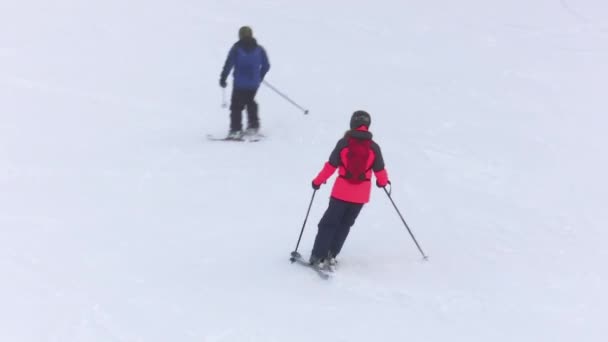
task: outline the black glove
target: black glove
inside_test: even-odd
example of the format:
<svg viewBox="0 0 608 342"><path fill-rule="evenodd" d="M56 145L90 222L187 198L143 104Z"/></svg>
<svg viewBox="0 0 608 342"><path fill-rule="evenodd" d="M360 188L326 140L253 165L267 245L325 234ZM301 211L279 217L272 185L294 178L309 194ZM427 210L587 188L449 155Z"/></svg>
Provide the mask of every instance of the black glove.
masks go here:
<svg viewBox="0 0 608 342"><path fill-rule="evenodd" d="M227 87L227 83L225 79L220 79L219 83L220 87L225 88Z"/></svg>
<svg viewBox="0 0 608 342"><path fill-rule="evenodd" d="M314 182L314 181L310 184L312 184L312 188L315 190L319 190L321 186L322 185L316 185Z"/></svg>

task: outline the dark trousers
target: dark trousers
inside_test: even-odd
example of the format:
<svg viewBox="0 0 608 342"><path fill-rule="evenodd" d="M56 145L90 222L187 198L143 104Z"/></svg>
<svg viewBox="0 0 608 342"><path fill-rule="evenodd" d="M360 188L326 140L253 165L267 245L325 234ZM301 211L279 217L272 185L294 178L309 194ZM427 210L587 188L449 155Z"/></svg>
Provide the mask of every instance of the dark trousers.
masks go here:
<svg viewBox="0 0 608 342"><path fill-rule="evenodd" d="M232 93L231 102L231 120L230 131L242 131L242 112L246 107L248 118L248 128L259 128L258 105L255 101L255 97L258 89L240 89L234 88Z"/></svg>
<svg viewBox="0 0 608 342"><path fill-rule="evenodd" d="M353 225L363 206L363 204L352 203L333 198L330 199L329 205L318 225L318 231L312 252L313 257L324 258L330 253L335 257L339 254L350 231L350 229Z"/></svg>

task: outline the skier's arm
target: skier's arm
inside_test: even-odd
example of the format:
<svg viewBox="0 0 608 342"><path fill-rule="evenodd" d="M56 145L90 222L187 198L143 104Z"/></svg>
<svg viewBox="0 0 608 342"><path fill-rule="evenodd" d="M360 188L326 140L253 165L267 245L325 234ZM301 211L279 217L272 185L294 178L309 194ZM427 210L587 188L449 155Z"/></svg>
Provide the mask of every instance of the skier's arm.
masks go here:
<svg viewBox="0 0 608 342"><path fill-rule="evenodd" d="M265 75L266 75L270 68L270 65L268 57L265 49L263 48L261 49L262 53L262 60L261 71L261 79L264 80Z"/></svg>
<svg viewBox="0 0 608 342"><path fill-rule="evenodd" d="M229 52L223 67L220 77L220 81L225 82L233 67L234 67L235 61L235 57L236 51L234 47L229 51Z"/></svg>
<svg viewBox="0 0 608 342"><path fill-rule="evenodd" d="M376 179L376 185L380 187L385 187L389 183L388 174L386 170L381 150L378 144L374 142L372 144L372 151L374 152L375 156L374 162L372 166L372 171L373 169Z"/></svg>
<svg viewBox="0 0 608 342"><path fill-rule="evenodd" d="M320 185L325 183L333 174L337 168L333 166L328 162L326 162L323 168L315 178L312 183L316 186L320 186Z"/></svg>
<svg viewBox="0 0 608 342"><path fill-rule="evenodd" d="M327 181L333 174L336 170L340 164L340 151L345 147L347 143L345 139L341 139L337 144L333 151L331 153L328 161L324 165L323 169L319 173L313 181L313 185L319 186Z"/></svg>

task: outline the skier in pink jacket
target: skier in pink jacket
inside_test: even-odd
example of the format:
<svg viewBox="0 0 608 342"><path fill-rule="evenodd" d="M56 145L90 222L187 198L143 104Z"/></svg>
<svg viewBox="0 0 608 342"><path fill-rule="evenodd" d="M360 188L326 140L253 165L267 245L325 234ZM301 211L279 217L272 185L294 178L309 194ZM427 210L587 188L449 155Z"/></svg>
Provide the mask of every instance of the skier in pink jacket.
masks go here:
<svg viewBox="0 0 608 342"><path fill-rule="evenodd" d="M369 202L371 189L371 177L374 172L377 187L385 187L390 183L380 148L378 144L372 140L372 134L369 130L371 118L367 112L359 110L353 113L350 122L350 129L337 144L323 168L312 182L312 187L316 190L330 178L337 169L338 176L333 186L329 205L318 225L318 231L310 259L311 264L323 267L326 262L333 266L336 262L335 258L340 252L351 228L365 203Z"/></svg>

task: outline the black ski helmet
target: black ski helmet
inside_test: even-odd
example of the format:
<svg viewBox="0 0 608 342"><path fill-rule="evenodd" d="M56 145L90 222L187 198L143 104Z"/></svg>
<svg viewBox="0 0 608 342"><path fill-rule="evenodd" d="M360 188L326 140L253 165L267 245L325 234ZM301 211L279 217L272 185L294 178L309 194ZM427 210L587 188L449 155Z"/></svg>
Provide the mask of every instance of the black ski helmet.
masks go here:
<svg viewBox="0 0 608 342"><path fill-rule="evenodd" d="M241 26L238 32L239 39L250 38L254 37L253 36L253 33L251 27L247 26Z"/></svg>
<svg viewBox="0 0 608 342"><path fill-rule="evenodd" d="M361 110L358 110L353 113L351 117L350 123L350 127L351 129L355 129L361 126L365 126L369 128L371 124L371 118L370 114L365 111Z"/></svg>

